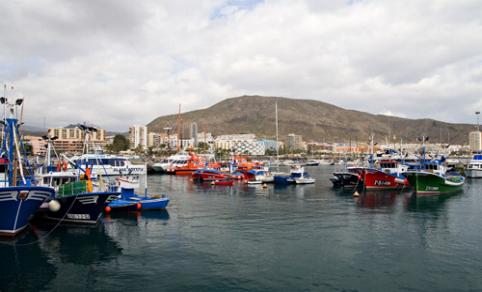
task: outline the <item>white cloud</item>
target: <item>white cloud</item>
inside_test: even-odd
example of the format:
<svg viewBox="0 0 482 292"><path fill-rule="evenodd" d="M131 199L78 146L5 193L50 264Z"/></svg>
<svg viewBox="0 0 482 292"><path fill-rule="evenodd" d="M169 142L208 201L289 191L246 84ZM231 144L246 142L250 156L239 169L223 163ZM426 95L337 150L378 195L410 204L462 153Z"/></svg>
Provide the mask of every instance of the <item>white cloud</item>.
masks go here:
<svg viewBox="0 0 482 292"><path fill-rule="evenodd" d="M388 113L415 118L428 117L454 122L474 122L473 112L482 107L482 1L320 1L310 0L220 1L103 1L75 3L51 0L47 3L24 1L0 3L0 31L3 40L0 46L0 79L13 84L27 99L27 122L41 124L45 115L51 127L85 120L114 130L125 130L129 124L148 122L159 115L175 113L179 102L185 110L192 110L210 105L225 98L243 94L259 94L318 99L344 107L376 113Z"/></svg>

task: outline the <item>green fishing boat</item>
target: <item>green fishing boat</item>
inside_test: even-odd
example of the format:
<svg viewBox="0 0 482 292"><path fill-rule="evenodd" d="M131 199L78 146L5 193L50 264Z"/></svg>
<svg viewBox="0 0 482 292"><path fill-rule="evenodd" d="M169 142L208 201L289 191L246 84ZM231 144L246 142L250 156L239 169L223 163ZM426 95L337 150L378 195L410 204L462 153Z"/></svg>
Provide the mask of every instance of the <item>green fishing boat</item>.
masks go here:
<svg viewBox="0 0 482 292"><path fill-rule="evenodd" d="M420 160L420 166L416 168L403 173L403 174L407 179L415 194L424 195L436 195L453 193L461 190L465 182L465 177L454 171L447 169L445 156L440 159L427 160L425 156L425 142L427 142L429 138L424 136L418 139L422 142L422 156Z"/></svg>
<svg viewBox="0 0 482 292"><path fill-rule="evenodd" d="M416 194L425 195L435 195L451 193L456 192L461 190L464 184L465 180L464 176L458 175L447 175L439 173L435 173L424 170L420 170L414 171L405 172L404 175L408 180L411 186Z"/></svg>

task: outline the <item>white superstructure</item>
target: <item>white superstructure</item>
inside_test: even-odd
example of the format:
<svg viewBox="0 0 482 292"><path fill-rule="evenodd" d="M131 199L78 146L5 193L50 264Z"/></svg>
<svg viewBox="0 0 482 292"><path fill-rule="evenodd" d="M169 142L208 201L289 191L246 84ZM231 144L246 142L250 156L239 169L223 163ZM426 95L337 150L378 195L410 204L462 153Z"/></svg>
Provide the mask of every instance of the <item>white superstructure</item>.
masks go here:
<svg viewBox="0 0 482 292"><path fill-rule="evenodd" d="M482 178L482 154L475 154L470 161L465 171L466 176L470 178Z"/></svg>
<svg viewBox="0 0 482 292"><path fill-rule="evenodd" d="M87 167L92 168L92 174L94 177L99 175L106 176L138 175L145 175L147 172L147 164L133 164L128 158L116 155L102 154L83 154L85 155L71 157L73 158L70 159L76 163L84 169Z"/></svg>

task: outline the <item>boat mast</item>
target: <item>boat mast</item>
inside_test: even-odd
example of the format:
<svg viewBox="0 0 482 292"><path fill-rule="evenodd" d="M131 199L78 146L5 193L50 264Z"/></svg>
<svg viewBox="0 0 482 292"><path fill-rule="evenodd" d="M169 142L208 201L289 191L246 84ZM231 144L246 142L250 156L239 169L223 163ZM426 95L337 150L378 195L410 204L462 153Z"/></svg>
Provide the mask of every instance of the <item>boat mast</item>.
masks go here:
<svg viewBox="0 0 482 292"><path fill-rule="evenodd" d="M177 131L177 152L181 151L180 150L181 144L181 122L181 104L179 104L177 119L176 123Z"/></svg>
<svg viewBox="0 0 482 292"><path fill-rule="evenodd" d="M375 167L374 166L374 134L371 134L370 137L370 154L369 163L371 168Z"/></svg>
<svg viewBox="0 0 482 292"><path fill-rule="evenodd" d="M276 98L275 105L275 111L276 129L276 148L277 162L279 165L279 147L278 136L279 132L278 125L278 105L277 100Z"/></svg>

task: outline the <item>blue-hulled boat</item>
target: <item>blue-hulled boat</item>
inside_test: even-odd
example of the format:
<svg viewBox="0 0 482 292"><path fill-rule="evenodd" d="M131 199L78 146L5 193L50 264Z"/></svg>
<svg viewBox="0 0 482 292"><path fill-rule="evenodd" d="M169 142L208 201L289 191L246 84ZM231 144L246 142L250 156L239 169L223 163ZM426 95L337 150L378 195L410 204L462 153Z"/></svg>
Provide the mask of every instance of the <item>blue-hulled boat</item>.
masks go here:
<svg viewBox="0 0 482 292"><path fill-rule="evenodd" d="M138 183L128 178L121 178L123 177L117 179L118 183L119 183L120 195L116 200L111 201L106 209L107 212L119 210L135 211L142 210L161 210L166 208L170 200L168 196L164 195L152 195L148 196L146 191L144 196L135 193L135 189L138 188Z"/></svg>
<svg viewBox="0 0 482 292"><path fill-rule="evenodd" d="M53 188L37 186L32 185L33 179L32 174L33 172L28 162L19 131L19 125L16 116L16 112L23 104L23 99L17 99L11 102L5 97L1 97L0 101L4 106L6 116L1 122L4 131L0 164L0 235L5 236L14 236L27 227L29 220L39 208L42 203L50 197L54 196L55 192Z"/></svg>
<svg viewBox="0 0 482 292"><path fill-rule="evenodd" d="M292 165L291 169L289 174L278 174L274 175L274 184L279 185L299 184L314 183L315 181L314 179L310 177L308 173L304 171L304 168L298 165Z"/></svg>

